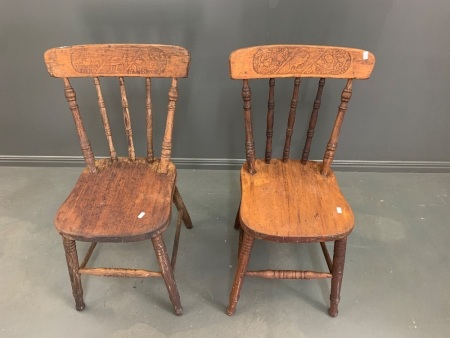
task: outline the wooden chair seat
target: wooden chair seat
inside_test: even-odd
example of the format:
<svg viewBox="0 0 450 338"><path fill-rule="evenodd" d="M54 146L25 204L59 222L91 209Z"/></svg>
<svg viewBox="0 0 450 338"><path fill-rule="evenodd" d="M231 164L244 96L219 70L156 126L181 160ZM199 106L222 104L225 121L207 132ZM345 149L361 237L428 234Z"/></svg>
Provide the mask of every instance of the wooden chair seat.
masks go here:
<svg viewBox="0 0 450 338"><path fill-rule="evenodd" d="M242 193L240 219L242 227L256 238L269 240L277 242L303 242L333 240L347 236L353 228L354 220L353 212L341 192L334 174L323 176L320 171L321 163L309 161L304 165L298 160L289 160L285 162L275 159L269 164L257 159L256 164L256 171L255 175L249 174L246 163L241 170L241 179Z"/></svg>
<svg viewBox="0 0 450 338"><path fill-rule="evenodd" d="M59 209L55 218L55 225L58 232L65 236L76 240L102 242L128 242L149 239L156 234L162 232L170 222L172 202L176 178L176 172L174 164L170 165L167 174L158 173L157 169L159 161L148 164L144 158L132 162L124 158L112 163L110 159L96 160L97 173L90 173L87 168L83 171L74 188L66 200ZM138 217L142 212L146 213L140 218Z"/></svg>

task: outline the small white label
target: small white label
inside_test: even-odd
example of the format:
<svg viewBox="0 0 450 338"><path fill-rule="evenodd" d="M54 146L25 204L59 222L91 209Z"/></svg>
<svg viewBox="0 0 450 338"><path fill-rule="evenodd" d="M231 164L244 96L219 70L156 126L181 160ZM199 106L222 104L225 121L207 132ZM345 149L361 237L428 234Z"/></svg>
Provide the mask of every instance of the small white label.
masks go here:
<svg viewBox="0 0 450 338"><path fill-rule="evenodd" d="M138 216L139 219L143 218L145 214L145 212L141 212Z"/></svg>
<svg viewBox="0 0 450 338"><path fill-rule="evenodd" d="M336 207L337 213L342 214L342 208L341 207L337 207L337 209Z"/></svg>
<svg viewBox="0 0 450 338"><path fill-rule="evenodd" d="M368 51L364 51L363 54L363 60L368 60L369 56L369 52Z"/></svg>

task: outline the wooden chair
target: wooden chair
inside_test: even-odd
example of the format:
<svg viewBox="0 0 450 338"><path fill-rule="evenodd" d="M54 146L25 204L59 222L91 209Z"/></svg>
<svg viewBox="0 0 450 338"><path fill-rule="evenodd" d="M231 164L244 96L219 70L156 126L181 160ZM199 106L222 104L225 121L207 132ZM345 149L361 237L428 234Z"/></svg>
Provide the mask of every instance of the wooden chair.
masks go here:
<svg viewBox="0 0 450 338"><path fill-rule="evenodd" d="M182 306L173 273L175 266L182 220L188 229L192 228L192 222L176 186L176 167L171 161L172 135L175 109L178 95L177 78L187 77L190 58L188 51L182 47L161 45L118 44L114 45L84 45L51 49L45 52L45 61L51 77L63 78L65 95L74 120L86 166L72 191L57 212L55 219L56 230L62 235L68 268L77 310L81 311L85 308L80 274L120 277L163 277L176 315L182 315ZM86 268L88 261L98 242L131 242L151 239L161 271L117 268ZM98 103L111 158L95 160L79 110L74 90L68 78L91 78L98 97ZM146 91L146 102L141 105L146 112L147 156L143 158L136 157L125 85L125 77L139 77L144 79ZM125 132L128 143L128 157L119 157L116 152L100 83L100 77L118 77L118 92L120 89ZM155 158L153 147L153 117L151 88L153 78L172 78L168 96L168 109L164 136L160 158ZM178 211L177 227L171 261L168 256L162 234L171 221L172 200ZM83 261L79 264L75 240L92 243Z"/></svg>
<svg viewBox="0 0 450 338"><path fill-rule="evenodd" d="M347 48L320 46L288 45L273 45L246 48L237 50L230 54L231 79L243 79L242 97L244 102L246 161L241 170L241 201L235 224L240 230L239 251L238 262L227 311L228 315L234 315L245 275L274 279L304 279L331 278L331 290L329 315L333 317L337 316L344 265L347 237L353 229L354 217L351 209L340 190L331 166L335 153L341 127L348 103L351 98L353 79L368 79L375 63L374 55L366 51ZM278 270L248 271L247 266L255 239L284 243L302 243L319 242L323 251L329 272ZM347 79L341 98L336 120L321 163L308 160L326 78L338 78ZM313 106L301 159L289 159L291 140L293 132L301 78L319 78L317 92ZM249 79L269 78L269 88L265 159L255 159L255 150L252 125L251 94ZM272 158L272 145L274 116L275 78L294 78L293 93L288 118L284 148L282 158ZM331 261L325 242L334 240L334 255Z"/></svg>

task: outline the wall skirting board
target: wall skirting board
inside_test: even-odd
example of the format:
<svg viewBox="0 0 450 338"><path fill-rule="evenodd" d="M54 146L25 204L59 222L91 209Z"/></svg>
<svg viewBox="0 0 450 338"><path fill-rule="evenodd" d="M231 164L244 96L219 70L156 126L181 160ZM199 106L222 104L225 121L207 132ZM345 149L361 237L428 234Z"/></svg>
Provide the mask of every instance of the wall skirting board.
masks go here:
<svg viewBox="0 0 450 338"><path fill-rule="evenodd" d="M385 172L435 172L450 173L450 162L442 161L385 161L343 160L336 160L332 163L335 171L362 171ZM84 166L84 162L82 156L26 156L0 155L0 166L16 166L69 167ZM243 159L218 159L196 158L173 158L173 161L179 169L239 169L244 161Z"/></svg>

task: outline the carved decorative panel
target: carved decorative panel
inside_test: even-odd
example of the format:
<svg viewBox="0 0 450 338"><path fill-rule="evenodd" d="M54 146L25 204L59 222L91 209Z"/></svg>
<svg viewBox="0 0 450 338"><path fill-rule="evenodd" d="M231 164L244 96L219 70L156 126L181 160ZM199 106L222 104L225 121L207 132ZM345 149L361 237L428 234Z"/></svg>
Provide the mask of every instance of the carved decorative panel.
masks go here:
<svg viewBox="0 0 450 338"><path fill-rule="evenodd" d="M126 73L131 74L141 74L151 72L157 74L161 74L165 71L168 60L166 53L156 47L141 49L130 47L127 49L112 49L107 46L94 49L81 48L74 51L71 55L71 63L74 69L80 73L85 74L99 73L110 74ZM98 64L98 59L107 60L107 62Z"/></svg>
<svg viewBox="0 0 450 338"><path fill-rule="evenodd" d="M261 74L282 74L300 73L330 74L337 75L345 73L349 68L352 61L350 53L343 49L308 48L302 47L264 47L257 50L253 58L253 68L256 73Z"/></svg>

